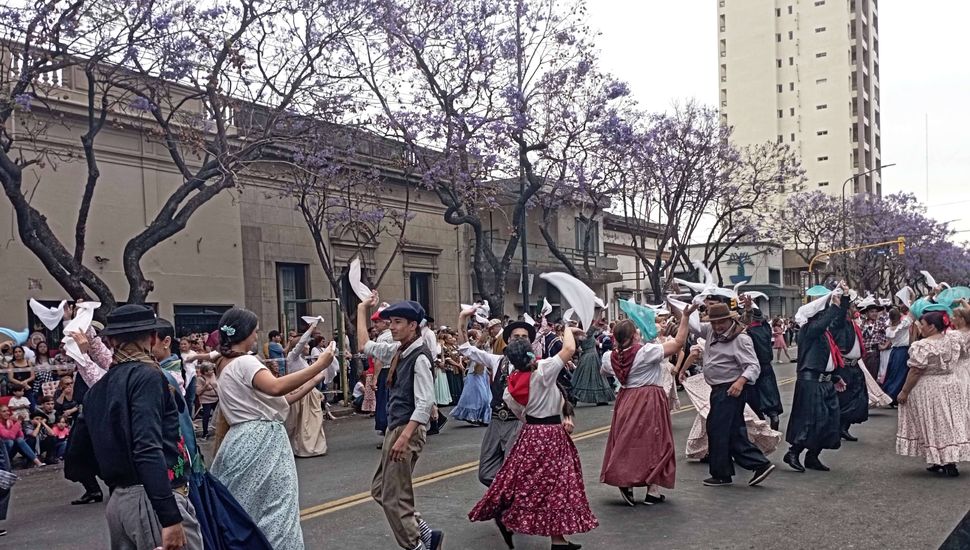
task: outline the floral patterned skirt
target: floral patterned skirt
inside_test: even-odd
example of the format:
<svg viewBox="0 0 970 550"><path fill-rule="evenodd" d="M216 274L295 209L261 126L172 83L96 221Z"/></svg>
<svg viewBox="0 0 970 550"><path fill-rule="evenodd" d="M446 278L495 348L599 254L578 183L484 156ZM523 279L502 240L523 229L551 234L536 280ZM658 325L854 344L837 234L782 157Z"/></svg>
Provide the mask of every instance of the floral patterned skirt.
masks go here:
<svg viewBox="0 0 970 550"><path fill-rule="evenodd" d="M968 389L957 374L931 375L924 374L910 393L907 402L899 406L898 425L896 444L897 455L924 457L928 464L943 464L970 461L970 409L967 405Z"/></svg>
<svg viewBox="0 0 970 550"><path fill-rule="evenodd" d="M543 536L564 535L587 532L598 526L598 521L592 512L586 495L578 452L571 439L561 425L543 425L525 424L508 457L485 494L468 515L471 521L485 521L500 517L505 526L515 533Z"/></svg>

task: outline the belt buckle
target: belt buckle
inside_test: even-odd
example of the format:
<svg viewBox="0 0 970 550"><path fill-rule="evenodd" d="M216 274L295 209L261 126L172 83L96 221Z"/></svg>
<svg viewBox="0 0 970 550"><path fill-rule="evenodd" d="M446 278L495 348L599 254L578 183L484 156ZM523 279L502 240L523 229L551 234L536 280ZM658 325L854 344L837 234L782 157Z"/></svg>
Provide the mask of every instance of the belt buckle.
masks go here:
<svg viewBox="0 0 970 550"><path fill-rule="evenodd" d="M503 408L496 411L496 415L499 419L503 421L507 421L510 418L511 414L509 410L504 408Z"/></svg>
<svg viewBox="0 0 970 550"><path fill-rule="evenodd" d="M819 378L820 383L821 382L827 382L831 381L832 375L830 374L821 374Z"/></svg>

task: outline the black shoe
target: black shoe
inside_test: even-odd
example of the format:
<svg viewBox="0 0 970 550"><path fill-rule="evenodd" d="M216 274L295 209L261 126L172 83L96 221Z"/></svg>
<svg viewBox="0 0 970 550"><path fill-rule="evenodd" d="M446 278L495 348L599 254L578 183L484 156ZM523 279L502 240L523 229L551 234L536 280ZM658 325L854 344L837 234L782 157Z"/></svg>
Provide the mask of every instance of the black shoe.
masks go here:
<svg viewBox="0 0 970 550"><path fill-rule="evenodd" d="M97 493L86 493L78 499L71 502L72 505L82 505L92 503L99 503L103 501L103 494L99 492Z"/></svg>
<svg viewBox="0 0 970 550"><path fill-rule="evenodd" d="M432 530L431 535L431 541L430 550L442 550L443 548L444 533L439 530Z"/></svg>
<svg viewBox="0 0 970 550"><path fill-rule="evenodd" d="M805 472L805 468L801 463L798 456L790 451L784 455L783 460L789 466L794 470L801 473Z"/></svg>
<svg viewBox="0 0 970 550"><path fill-rule="evenodd" d="M769 464L755 471L754 475L748 483L749 486L755 486L759 484L763 481L772 473L775 468L774 464Z"/></svg>
<svg viewBox="0 0 970 550"><path fill-rule="evenodd" d="M830 471L830 468L824 465L819 459L818 455L806 455L805 466L806 468L815 470L820 471Z"/></svg>
<svg viewBox="0 0 970 550"><path fill-rule="evenodd" d="M840 434L841 438L845 440L850 442L854 442L859 441L857 437L853 436L849 433L848 428L845 428L841 430Z"/></svg>
<svg viewBox="0 0 970 550"><path fill-rule="evenodd" d="M712 477L704 480L703 483L706 486L713 486L711 487L719 486L723 486L732 485L733 483L732 478L718 478Z"/></svg>
<svg viewBox="0 0 970 550"><path fill-rule="evenodd" d="M944 471L944 466L935 464L934 465L927 467L926 470L933 473L943 473Z"/></svg>
<svg viewBox="0 0 970 550"><path fill-rule="evenodd" d="M779 427L780 423L780 421L778 415L772 415L770 416L769 417L769 422L771 429L777 431Z"/></svg>
<svg viewBox="0 0 970 550"><path fill-rule="evenodd" d="M649 505L659 504L665 502L665 495L653 496L648 493L645 497L644 504Z"/></svg>
<svg viewBox="0 0 970 550"><path fill-rule="evenodd" d="M567 541L565 544L552 544L551 550L578 550L583 547L578 544L572 543Z"/></svg>
<svg viewBox="0 0 970 550"><path fill-rule="evenodd" d="M448 417L447 416L443 414L439 414L439 419L437 423L436 430L440 432L440 431L448 421Z"/></svg>
<svg viewBox="0 0 970 550"><path fill-rule="evenodd" d="M7 535L7 530L3 529L0 529L0 537Z"/></svg>
<svg viewBox="0 0 970 550"><path fill-rule="evenodd" d="M943 466L943 473L948 477L959 477L959 472L957 468L956 464L951 463Z"/></svg>
<svg viewBox="0 0 970 550"><path fill-rule="evenodd" d="M499 529L504 541L510 550L514 550L513 537L513 532L509 530L501 521L499 518L495 518L495 522Z"/></svg>
<svg viewBox="0 0 970 550"><path fill-rule="evenodd" d="M632 488L626 487L620 487L619 490L622 497L625 502L631 507L636 505L634 494Z"/></svg>

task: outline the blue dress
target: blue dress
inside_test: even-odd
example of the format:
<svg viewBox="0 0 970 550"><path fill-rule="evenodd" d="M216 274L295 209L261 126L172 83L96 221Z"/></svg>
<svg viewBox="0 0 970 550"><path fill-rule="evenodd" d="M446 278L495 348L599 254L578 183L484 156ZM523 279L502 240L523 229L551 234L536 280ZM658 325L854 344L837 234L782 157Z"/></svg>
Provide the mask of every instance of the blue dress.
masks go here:
<svg viewBox="0 0 970 550"><path fill-rule="evenodd" d="M464 386L458 403L451 412L451 418L474 423L489 424L491 416L491 390L489 386L489 376L487 371L477 375L471 368L467 373L464 382Z"/></svg>

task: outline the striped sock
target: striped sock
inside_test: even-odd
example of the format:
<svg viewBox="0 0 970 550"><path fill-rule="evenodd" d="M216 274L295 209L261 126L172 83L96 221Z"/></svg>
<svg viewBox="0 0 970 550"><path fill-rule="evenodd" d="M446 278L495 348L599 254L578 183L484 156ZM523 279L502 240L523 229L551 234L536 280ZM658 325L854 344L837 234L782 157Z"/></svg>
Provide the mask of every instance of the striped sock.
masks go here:
<svg viewBox="0 0 970 550"><path fill-rule="evenodd" d="M422 519L418 520L418 524L421 540L424 546L430 549L431 545L432 530L431 529L427 522Z"/></svg>

